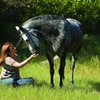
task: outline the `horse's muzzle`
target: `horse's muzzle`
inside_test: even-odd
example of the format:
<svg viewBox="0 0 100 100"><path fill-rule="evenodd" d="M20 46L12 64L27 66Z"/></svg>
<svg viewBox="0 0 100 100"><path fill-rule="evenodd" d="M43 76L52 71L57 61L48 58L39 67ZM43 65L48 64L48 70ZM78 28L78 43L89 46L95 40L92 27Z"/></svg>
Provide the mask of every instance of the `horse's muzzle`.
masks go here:
<svg viewBox="0 0 100 100"><path fill-rule="evenodd" d="M34 57L37 57L39 54L40 53L33 53Z"/></svg>
<svg viewBox="0 0 100 100"><path fill-rule="evenodd" d="M32 54L37 55L39 55L40 51L35 49L33 49L32 52Z"/></svg>

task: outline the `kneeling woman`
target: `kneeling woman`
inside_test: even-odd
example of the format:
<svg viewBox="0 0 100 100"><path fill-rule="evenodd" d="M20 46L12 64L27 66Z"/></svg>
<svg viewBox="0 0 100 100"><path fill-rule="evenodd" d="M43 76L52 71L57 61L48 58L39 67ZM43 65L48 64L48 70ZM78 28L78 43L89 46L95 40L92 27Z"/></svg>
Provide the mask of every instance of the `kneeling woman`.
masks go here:
<svg viewBox="0 0 100 100"><path fill-rule="evenodd" d="M22 67L28 63L28 61L32 59L32 58L38 56L33 54L25 60L21 62L19 62L17 52L16 54L16 49L13 45L12 43L8 42L7 42L2 46L1 50L0 63L1 66L2 64L2 71L0 77L0 84L12 84L14 86L18 86L22 85L29 84L33 83L33 79L31 77L27 78L20 78L19 68Z"/></svg>

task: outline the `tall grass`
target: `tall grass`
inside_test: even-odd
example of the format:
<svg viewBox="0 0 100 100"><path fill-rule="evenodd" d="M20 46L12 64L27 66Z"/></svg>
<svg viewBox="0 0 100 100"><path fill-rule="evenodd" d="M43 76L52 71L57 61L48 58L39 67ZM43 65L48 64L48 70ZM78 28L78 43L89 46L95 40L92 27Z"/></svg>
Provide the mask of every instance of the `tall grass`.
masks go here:
<svg viewBox="0 0 100 100"><path fill-rule="evenodd" d="M34 85L20 86L22 87L13 88L12 86L0 85L0 100L100 100L100 36L91 36L85 35L84 40L85 41L82 49L80 53L79 58L76 64L75 73L75 82L73 86L70 85L70 54L66 60L65 75L64 85L61 89L59 86L59 76L58 71L59 67L59 59L55 60L55 69L54 80L55 86L52 90L49 86L50 79L49 66L48 62L44 63L40 63L45 60L47 59L42 55L41 55L38 57L33 59L33 61L28 64L24 67L20 69L22 78L23 77L33 77L34 79Z"/></svg>

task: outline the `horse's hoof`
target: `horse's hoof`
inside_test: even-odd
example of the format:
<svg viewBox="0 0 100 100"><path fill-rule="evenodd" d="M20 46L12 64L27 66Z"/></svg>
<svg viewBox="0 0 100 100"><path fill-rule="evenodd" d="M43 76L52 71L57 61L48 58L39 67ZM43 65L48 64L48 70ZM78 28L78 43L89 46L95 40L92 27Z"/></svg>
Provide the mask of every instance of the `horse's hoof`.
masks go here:
<svg viewBox="0 0 100 100"><path fill-rule="evenodd" d="M60 88L64 87L63 86L63 84L59 84Z"/></svg>
<svg viewBox="0 0 100 100"><path fill-rule="evenodd" d="M60 89L61 88L64 86L60 85Z"/></svg>
<svg viewBox="0 0 100 100"><path fill-rule="evenodd" d="M54 84L50 84L50 88L54 88Z"/></svg>
<svg viewBox="0 0 100 100"><path fill-rule="evenodd" d="M64 80L65 78L63 75L62 79Z"/></svg>
<svg viewBox="0 0 100 100"><path fill-rule="evenodd" d="M70 81L71 85L74 85L74 81Z"/></svg>

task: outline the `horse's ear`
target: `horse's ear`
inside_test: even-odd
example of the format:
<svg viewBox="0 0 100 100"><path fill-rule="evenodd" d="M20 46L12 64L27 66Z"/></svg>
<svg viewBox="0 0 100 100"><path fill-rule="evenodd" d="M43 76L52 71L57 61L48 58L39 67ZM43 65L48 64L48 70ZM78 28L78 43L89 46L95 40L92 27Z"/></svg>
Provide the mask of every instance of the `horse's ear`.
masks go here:
<svg viewBox="0 0 100 100"><path fill-rule="evenodd" d="M20 30L19 26L15 26L16 30L19 31Z"/></svg>
<svg viewBox="0 0 100 100"><path fill-rule="evenodd" d="M19 28L19 26L15 26L16 30L19 31L21 30L24 31L24 28L20 26Z"/></svg>

